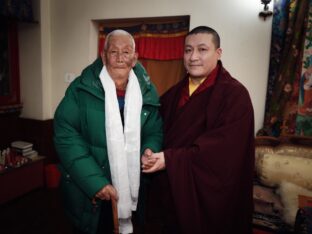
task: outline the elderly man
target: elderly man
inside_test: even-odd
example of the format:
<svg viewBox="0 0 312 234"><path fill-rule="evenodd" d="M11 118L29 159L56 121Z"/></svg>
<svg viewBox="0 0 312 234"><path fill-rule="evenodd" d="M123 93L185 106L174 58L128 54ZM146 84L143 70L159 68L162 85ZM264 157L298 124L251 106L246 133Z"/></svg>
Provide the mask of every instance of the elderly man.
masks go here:
<svg viewBox="0 0 312 234"><path fill-rule="evenodd" d="M131 221L132 213L137 207L140 184L140 155L160 151L162 143L162 125L158 110L159 100L155 89L144 69L137 61L134 38L124 30L116 30L107 35L101 59L97 59L94 63L85 68L80 76L69 86L63 99L56 110L54 121L55 139L55 146L60 159L61 182L60 186L63 194L65 210L73 223L76 233L112 233L112 217L111 200L117 200L120 233L133 233L133 227Z"/></svg>
<svg viewBox="0 0 312 234"><path fill-rule="evenodd" d="M200 26L189 32L185 39L184 56L184 63L188 76L164 94L161 99L161 112L164 123L164 151L142 157L144 172L149 173L159 171L154 180L155 199L160 198L160 203L163 207L163 212L165 227L164 233L177 234L187 234L191 233L202 234L230 234L235 233L246 234L252 232L252 212L253 208L252 191L254 160L254 127L253 108L248 92L244 86L232 77L222 64L220 60L222 52L218 33L214 29L204 26Z"/></svg>

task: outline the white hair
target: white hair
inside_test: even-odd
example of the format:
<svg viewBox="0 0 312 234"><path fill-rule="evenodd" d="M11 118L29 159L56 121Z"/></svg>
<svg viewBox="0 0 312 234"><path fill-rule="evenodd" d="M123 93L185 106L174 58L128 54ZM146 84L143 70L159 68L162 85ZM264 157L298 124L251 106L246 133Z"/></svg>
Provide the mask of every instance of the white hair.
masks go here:
<svg viewBox="0 0 312 234"><path fill-rule="evenodd" d="M121 29L117 29L115 30L114 30L108 34L107 35L105 39L104 48L104 50L107 50L109 45L110 37L112 36L116 36L121 35L130 36L128 37L132 40L131 41L133 48L134 52L135 50L135 43L134 39L132 35L126 31Z"/></svg>

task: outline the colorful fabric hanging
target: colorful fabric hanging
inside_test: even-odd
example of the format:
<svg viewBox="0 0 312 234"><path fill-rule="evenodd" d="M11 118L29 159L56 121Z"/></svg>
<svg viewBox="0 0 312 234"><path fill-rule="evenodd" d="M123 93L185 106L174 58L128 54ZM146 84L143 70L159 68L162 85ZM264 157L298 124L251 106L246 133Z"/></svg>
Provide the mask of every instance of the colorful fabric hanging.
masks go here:
<svg viewBox="0 0 312 234"><path fill-rule="evenodd" d="M283 135L312 136L312 0L281 0L274 3L274 11L272 32L270 62L265 114L264 127L258 131L258 135L265 135L277 137Z"/></svg>

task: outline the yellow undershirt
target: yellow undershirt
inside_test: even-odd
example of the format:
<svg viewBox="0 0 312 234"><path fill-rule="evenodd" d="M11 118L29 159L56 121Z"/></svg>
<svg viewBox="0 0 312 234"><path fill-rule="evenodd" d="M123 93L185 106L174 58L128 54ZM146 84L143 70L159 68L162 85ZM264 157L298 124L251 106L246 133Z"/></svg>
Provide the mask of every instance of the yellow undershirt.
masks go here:
<svg viewBox="0 0 312 234"><path fill-rule="evenodd" d="M201 85L199 84L202 84L206 78L202 78L199 83L196 83L196 85L190 77L189 80L189 96L191 96L196 89Z"/></svg>

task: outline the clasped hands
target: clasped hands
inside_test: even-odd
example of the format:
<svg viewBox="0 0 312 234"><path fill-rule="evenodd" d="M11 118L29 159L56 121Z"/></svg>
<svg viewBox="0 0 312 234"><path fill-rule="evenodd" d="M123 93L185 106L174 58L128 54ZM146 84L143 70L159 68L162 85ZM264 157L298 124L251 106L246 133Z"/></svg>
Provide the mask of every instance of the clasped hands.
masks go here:
<svg viewBox="0 0 312 234"><path fill-rule="evenodd" d="M143 172L146 173L151 173L165 169L166 165L165 164L164 152L154 153L151 149L147 148L148 149L145 149L144 153L141 158Z"/></svg>

